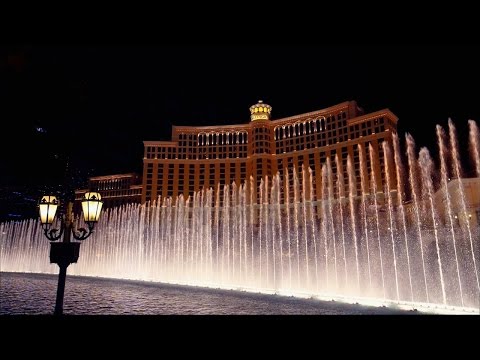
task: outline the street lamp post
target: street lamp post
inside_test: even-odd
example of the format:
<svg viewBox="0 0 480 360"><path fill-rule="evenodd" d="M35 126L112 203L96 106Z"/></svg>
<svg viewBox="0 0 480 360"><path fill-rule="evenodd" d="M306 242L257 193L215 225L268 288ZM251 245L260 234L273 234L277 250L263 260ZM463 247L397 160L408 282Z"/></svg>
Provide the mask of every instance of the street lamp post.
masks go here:
<svg viewBox="0 0 480 360"><path fill-rule="evenodd" d="M100 194L96 192L87 192L82 202L83 217L88 229L76 228L73 222L73 202L68 202L65 215L61 217L61 224L60 229L51 229L59 203L55 196L44 196L39 203L39 210L41 223L46 237L51 241L50 258L50 263L56 263L60 267L58 282L56 301L54 315L63 315L63 305L64 293L67 269L70 264L77 262L79 255L80 242L71 242L71 235L75 239L81 241L85 240L92 234L95 223L98 222L103 203ZM63 236L62 242L55 242Z"/></svg>

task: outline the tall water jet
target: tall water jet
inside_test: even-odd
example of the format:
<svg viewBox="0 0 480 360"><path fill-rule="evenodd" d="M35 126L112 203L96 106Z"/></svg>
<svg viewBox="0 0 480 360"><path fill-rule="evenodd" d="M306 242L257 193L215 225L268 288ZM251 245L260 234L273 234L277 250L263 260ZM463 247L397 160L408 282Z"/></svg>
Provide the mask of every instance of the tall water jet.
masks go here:
<svg viewBox="0 0 480 360"><path fill-rule="evenodd" d="M217 281L218 279L218 274L220 273L219 268L220 263L219 254L219 240L220 230L219 226L220 220L220 183L218 183L217 186L217 190L215 196L215 227L216 237L215 235L216 243L215 249L216 257L216 265Z"/></svg>
<svg viewBox="0 0 480 360"><path fill-rule="evenodd" d="M291 249L291 243L290 212L290 198L289 187L290 185L288 168L285 168L284 196L285 196L286 217L287 229L287 233L288 255L289 278L289 287L292 288L292 267L291 256L292 258Z"/></svg>
<svg viewBox="0 0 480 360"><path fill-rule="evenodd" d="M201 240L202 242L200 231L196 231L195 242L195 271L199 273L201 273L201 265L200 258ZM198 192L195 201L194 209L195 223L195 228L199 230L200 227L202 223L201 222L200 210L201 206L201 199L202 197L201 192ZM227 272L227 276L229 276L229 272Z"/></svg>
<svg viewBox="0 0 480 360"><path fill-rule="evenodd" d="M473 243L472 235L469 217L467 214L467 207L465 201L465 195L463 186L463 182L461 180L462 171L461 168L460 156L458 146L455 127L450 118L448 121L450 142L450 146L452 150L453 166L454 174L457 179L458 183L458 188L460 195L462 214L465 218L465 223L467 228L474 269L477 285L478 292L480 293L480 283Z"/></svg>
<svg viewBox="0 0 480 360"><path fill-rule="evenodd" d="M320 291L319 290L319 284L318 263L318 257L317 246L316 233L317 235L316 226L316 219L315 221L316 214L314 206L314 200L313 181L312 170L313 169L309 168L309 182L310 194L309 199L310 197L310 220L312 232L312 236L314 247L314 258L315 266L316 292Z"/></svg>
<svg viewBox="0 0 480 360"><path fill-rule="evenodd" d="M450 229L454 251L456 270L457 275L462 306L464 306L462 283L460 273L460 269L458 260L457 247L457 242L454 227L450 194L448 187L448 179L447 154L447 150L445 144L445 134L443 129L440 125L436 125L436 129L439 151L441 169L441 182L443 190L445 194L446 203L447 207L446 211L448 218L448 222Z"/></svg>
<svg viewBox="0 0 480 360"><path fill-rule="evenodd" d="M260 181L260 189L259 191L260 195L259 202L260 200L259 217L259 236L258 241L259 253L258 251L259 259L259 272L260 286L261 288L263 283L262 280L263 276L262 267L262 243L264 236L265 238L264 229L264 224L265 220L264 213L265 203L264 196L265 198L264 189L264 182L263 177Z"/></svg>
<svg viewBox="0 0 480 360"><path fill-rule="evenodd" d="M321 174L317 155L297 159L304 165L299 173L287 160L285 172L262 180L261 187L252 176L247 183L217 184L217 194L210 187L184 197L164 198L144 204L130 204L120 208L106 209L89 241L82 245L80 261L69 268L71 275L106 277L193 285L316 297L391 304L420 308L427 294L430 309L442 308L472 311L471 306L479 307L478 286L474 278L472 256L477 255L476 235L480 228L471 225L474 255L465 224L459 223L452 226L454 211L463 211L459 196L457 209L454 196L459 193L456 182L448 183L448 199L444 194L451 166L456 164L449 154L446 135L438 128L441 176L437 179L432 160L424 148L417 160L413 139L406 138L411 191L405 188L400 146L397 135L393 133L394 164L388 142L384 142L378 154L368 147L367 161L354 149L336 151L337 156L324 161ZM55 273L56 268L48 262L48 245L38 220L28 220L19 222L0 223L0 271L13 271ZM462 180L463 184L477 184L478 179ZM366 252L365 229L368 236L370 252ZM469 194L465 185L464 200L468 206ZM369 286L368 255L370 256L371 286ZM333 286L335 266L338 286ZM473 124L469 123L471 133L477 136ZM379 168L385 170L385 179L380 176ZM365 189L363 197L356 183ZM318 167L309 169L307 162ZM470 142L474 149L479 143Z"/></svg>
<svg viewBox="0 0 480 360"><path fill-rule="evenodd" d="M276 233L276 225L277 215L277 211L279 203L279 199L277 197L279 193L278 190L278 174L272 178L272 184L270 205L271 213L271 233L272 239L271 243L272 253L273 278L273 287L276 291L277 287L276 264L276 246L275 246L277 238Z"/></svg>
<svg viewBox="0 0 480 360"><path fill-rule="evenodd" d="M200 238L199 245L199 251L200 257L199 255L200 266L199 264L200 270L200 275L203 281L204 275L204 263L205 265L204 256L205 239L204 232L204 225L203 227L204 221L205 199L205 191L203 188L200 192L199 205L199 240Z"/></svg>
<svg viewBox="0 0 480 360"><path fill-rule="evenodd" d="M233 220L232 243L232 278L235 279L236 257L235 243L238 238L238 200L237 187L235 182L233 182L232 185L232 198Z"/></svg>
<svg viewBox="0 0 480 360"><path fill-rule="evenodd" d="M185 274L186 270L186 260L187 260L184 255L188 255L188 243L190 228L188 225L189 216L189 212L188 209L190 209L190 196L188 196L185 205L186 210L184 212L183 229L184 227L184 238L182 238L182 252L181 256L182 260L182 273ZM157 223L156 221L157 226L159 225L158 221Z"/></svg>
<svg viewBox="0 0 480 360"><path fill-rule="evenodd" d="M180 225L181 220L183 220L182 207L183 199L183 195L181 195L176 198L175 204L175 208L178 210L176 212L175 210L174 231L173 241L174 245L174 256L175 262L179 262L179 255L180 253L179 248L180 238L179 233L182 229ZM179 269L175 266L174 275L178 280L179 276Z"/></svg>
<svg viewBox="0 0 480 360"><path fill-rule="evenodd" d="M280 280L283 287L284 284L284 273L283 268L284 270L283 255L283 234L282 227L281 204L281 181L280 176L278 173L275 178L276 178L276 212L278 228L278 249L280 261Z"/></svg>
<svg viewBox="0 0 480 360"><path fill-rule="evenodd" d="M360 291L360 273L359 266L358 249L358 245L356 225L356 214L354 204L356 193L355 171L350 154L347 157L347 165L349 180L349 200L350 212L351 228L353 236L353 240L355 253L355 257L357 280L357 287Z"/></svg>
<svg viewBox="0 0 480 360"><path fill-rule="evenodd" d="M306 285L307 289L310 285L309 270L308 245L307 224L307 213L306 198L307 194L306 187L306 174L305 167L306 166L302 165L302 201L304 236L303 236L305 243L305 255L306 277Z"/></svg>
<svg viewBox="0 0 480 360"><path fill-rule="evenodd" d="M345 198L344 171L343 166L337 153L335 157L337 172L337 182L339 203L339 207L341 223L341 234L343 254L344 264L345 288L348 284L348 272L346 251L345 238L344 222L343 221L344 217L343 210L343 203L342 203Z"/></svg>
<svg viewBox="0 0 480 360"><path fill-rule="evenodd" d="M230 238L229 229L229 224L230 220L229 215L230 215L229 206L229 186L224 184L223 193L223 210L222 208L223 215L222 238L222 276L223 274L222 280L224 281L226 275L228 281L230 276L229 255L229 236Z"/></svg>
<svg viewBox="0 0 480 360"><path fill-rule="evenodd" d="M475 164L476 176L480 178L480 132L478 127L475 121L469 119L468 123L469 127L469 141L470 151Z"/></svg>
<svg viewBox="0 0 480 360"><path fill-rule="evenodd" d="M333 245L334 262L335 282L335 286L338 287L338 281L337 262L336 241L335 222L334 224L333 213L334 193L333 178L333 174L330 157L328 157L327 160L328 187L328 197L329 219L329 226L330 226Z"/></svg>
<svg viewBox="0 0 480 360"><path fill-rule="evenodd" d="M326 283L326 287L329 288L329 277L328 256L328 241L327 222L328 224L327 217L327 209L328 193L327 189L328 185L328 171L325 163L322 167L322 223L321 221L323 231L324 243L325 272Z"/></svg>
<svg viewBox="0 0 480 360"><path fill-rule="evenodd" d="M166 263L165 258L166 260L165 238L166 227L165 226L161 226L161 230L160 234L161 238L160 243L161 244L160 249L161 253L160 255L161 263L160 261L160 266L162 270L162 275L166 277L165 271L166 267ZM165 198L164 198L161 205L160 216L160 222L161 224L165 224L166 220L166 203L167 199ZM188 239L187 241L187 247L188 245ZM192 268L190 268L190 271L192 271ZM123 256L123 251L121 253ZM193 226L190 227L193 228Z"/></svg>
<svg viewBox="0 0 480 360"><path fill-rule="evenodd" d="M369 194L367 167L364 148L361 144L358 144L358 149L360 161L360 171L362 194L362 212L364 231L365 240L367 256L368 273L369 285L372 289L372 281L371 266L370 255L369 236L368 232L367 211L366 198Z"/></svg>
<svg viewBox="0 0 480 360"><path fill-rule="evenodd" d="M398 279L397 262L396 249L395 244L394 231L395 231L393 210L392 191L391 166L390 162L391 156L391 152L389 143L385 140L382 144L384 156L384 160L386 177L386 191L388 202L388 212L390 224L390 231L391 237L392 249L394 268L395 281L396 297L398 301L400 299Z"/></svg>
<svg viewBox="0 0 480 360"><path fill-rule="evenodd" d="M406 218L404 204L404 189L405 191L404 182L403 171L404 171L401 157L400 152L400 147L398 135L394 132L393 137L394 156L395 164L396 175L397 185L397 201L400 212L400 216L403 227L404 240L405 244L406 253L409 284L410 288L411 299L412 303L414 300L414 296L412 280L411 267L407 231Z"/></svg>
<svg viewBox="0 0 480 360"><path fill-rule="evenodd" d="M265 249L266 267L265 265L266 273L266 281L268 287L269 281L269 272L270 268L269 263L269 251L268 246L269 240L269 225L268 221L269 217L268 218L269 208L269 186L268 177L265 177L264 186L265 186L264 203L264 218L265 232L264 230L265 236Z"/></svg>
<svg viewBox="0 0 480 360"><path fill-rule="evenodd" d="M293 183L294 197L294 204L293 202L294 210L294 222L295 226L294 226L296 245L297 272L297 287L299 288L301 287L300 278L300 251L299 218L299 200L300 202L299 187L300 187L296 168L294 168L293 173L293 177L294 185Z"/></svg>
<svg viewBox="0 0 480 360"><path fill-rule="evenodd" d="M438 235L438 219L436 214L433 196L434 192L433 184L432 180L433 170L433 163L431 159L427 148L422 148L420 151L419 160L423 183L426 187L427 193L427 197L430 204L431 214L434 232L438 263L440 276L441 286L442 292L443 304L446 304L446 298L445 285L444 281L442 263L441 259Z"/></svg>
<svg viewBox="0 0 480 360"><path fill-rule="evenodd" d="M209 253L208 251L209 257L209 274L212 274L213 270L213 239L212 230L211 226L208 226L207 225ZM208 206L207 219L207 224L210 225L212 222L212 213L213 193L213 188L209 188L208 192L207 201Z"/></svg>
<svg viewBox="0 0 480 360"><path fill-rule="evenodd" d="M167 206L166 208L167 212L167 216L166 220L167 224L166 233L167 239L167 247L165 255L165 263L168 260L167 274L168 278L171 279L172 275L171 273L172 269L171 263L170 259L168 259L167 258L167 254L171 254L171 238L170 233L171 235L172 214L172 207L171 205L172 201L170 197L167 201Z"/></svg>
<svg viewBox="0 0 480 360"><path fill-rule="evenodd" d="M382 287L384 298L386 298L385 279L383 263L383 258L380 233L379 222L378 202L377 199L379 192L377 186L377 181L375 169L375 164L377 163L375 160L376 158L373 147L370 142L369 147L369 152L371 168L371 176L373 197L374 201L375 215L375 221L377 236L380 266L382 283Z"/></svg>
<svg viewBox="0 0 480 360"><path fill-rule="evenodd" d="M420 208L419 210L420 202L420 196L418 187L417 183L418 179L417 170L417 166L415 152L415 143L413 137L409 134L406 135L407 149L407 154L409 169L409 180L413 198L414 211L416 216L417 232L421 251L422 266L424 278L424 282L426 297L426 301L429 302L429 293L428 289L424 255L423 239L422 234L421 227Z"/></svg>
<svg viewBox="0 0 480 360"><path fill-rule="evenodd" d="M243 251L244 257L244 281L247 282L248 276L248 256L247 233L247 183L244 183L242 187L242 227L243 231L242 232L243 236L244 252Z"/></svg>
<svg viewBox="0 0 480 360"><path fill-rule="evenodd" d="M255 272L254 267L254 226L255 208L254 206L255 202L254 198L255 194L254 185L254 180L252 176L250 176L250 183L249 181L250 186L249 190L250 198L250 207L249 205L250 213L250 223L251 233L250 231L251 239L251 272L252 276Z"/></svg>

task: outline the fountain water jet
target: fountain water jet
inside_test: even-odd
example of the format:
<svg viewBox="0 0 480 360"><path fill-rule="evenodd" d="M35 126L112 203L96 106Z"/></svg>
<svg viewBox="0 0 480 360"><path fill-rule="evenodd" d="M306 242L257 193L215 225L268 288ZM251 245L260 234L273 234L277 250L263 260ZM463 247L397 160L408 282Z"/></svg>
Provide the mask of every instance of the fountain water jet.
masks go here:
<svg viewBox="0 0 480 360"><path fill-rule="evenodd" d="M422 222L420 216L420 195L419 190L417 184L418 179L417 176L417 165L415 153L415 143L413 137L409 134L406 135L407 149L407 153L409 169L409 178L413 199L414 212L415 212L419 243L422 262L422 267L425 287L426 301L429 302L429 296L425 263L424 251L423 242L423 237L421 227Z"/></svg>
<svg viewBox="0 0 480 360"><path fill-rule="evenodd" d="M441 181L443 189L445 196L447 208L446 210L448 217L448 223L450 227L454 252L456 269L462 306L464 306L463 292L461 279L460 274L460 268L458 260L457 247L456 243L457 243L454 227L452 212L452 208L450 194L448 190L448 170L446 156L447 158L447 150L445 146L445 142L444 138L445 136L443 128L438 124L436 128L437 132L437 138L439 147L439 151L441 168Z"/></svg>
<svg viewBox="0 0 480 360"><path fill-rule="evenodd" d="M450 127L450 147L454 156L449 156L442 134L439 138L441 175L437 183L432 161L426 149L422 149L418 160L413 137L407 136L408 179L410 187L404 191L403 166L399 138L393 133L394 163L391 158L391 143L372 143L367 160L363 145L358 151L327 153L321 170L304 167L300 169L291 165L272 178L262 178L259 185L252 176L245 184L218 184L216 190L206 189L185 197L163 198L141 205L129 205L105 210L90 241L82 246L80 261L69 268L71 275L109 277L292 295L320 299L414 308L446 309L450 311L472 311L479 306L477 275L472 262L478 262L474 240L480 229L472 219L470 233L463 222L452 228L452 212L456 210L453 195L442 199L442 192L456 190L459 213L467 207L467 186L462 193L455 183L445 186L450 166L454 166L453 172L462 175L455 131ZM0 271L55 273L56 268L48 262L48 244L36 219L17 222L0 223ZM469 121L471 154L474 164L478 164L478 127ZM441 215L442 206L445 211L445 224ZM357 194L357 181L363 192ZM386 170L384 179L378 168ZM476 179L469 179L465 183L474 183ZM345 163L348 177L344 177Z"/></svg>
<svg viewBox="0 0 480 360"><path fill-rule="evenodd" d="M426 195L430 204L431 213L437 253L438 263L441 285L442 292L443 304L446 304L446 299L445 284L443 274L442 262L441 260L439 243L438 234L438 219L436 214L433 196L434 191L433 186L432 180L433 172L433 163L431 159L428 151L425 147L420 150L419 163L422 175L422 179L425 187L426 187Z"/></svg>
<svg viewBox="0 0 480 360"><path fill-rule="evenodd" d="M394 268L396 297L398 301L400 299L399 290L398 278L397 263L397 259L395 245L395 238L394 233L395 229L394 222L393 209L392 194L392 181L390 173L391 166L390 163L391 154L390 147L388 142L382 142L383 148L385 168L386 178L386 193L388 201L388 212L390 225L390 229L392 248Z"/></svg>
<svg viewBox="0 0 480 360"><path fill-rule="evenodd" d="M356 188L355 173L354 169L350 155L347 155L347 166L349 177L349 201L351 224L351 229L353 236L354 247L355 253L355 257L357 280L357 291L360 291L360 272L359 268L358 245L357 235L356 218L356 214L354 205L355 203Z"/></svg>
<svg viewBox="0 0 480 360"><path fill-rule="evenodd" d="M471 120L468 121L469 127L469 137L470 151L472 155L472 158L475 164L476 176L480 178L480 132L478 127L475 121Z"/></svg>
<svg viewBox="0 0 480 360"><path fill-rule="evenodd" d="M368 231L367 210L367 206L366 201L369 194L368 181L367 167L364 148L360 143L358 149L360 161L360 175L361 179L362 199L362 212L364 231L365 240L367 256L368 273L369 285L371 289L372 283L371 264L370 257L369 236Z"/></svg>
<svg viewBox="0 0 480 360"><path fill-rule="evenodd" d="M345 194L343 170L343 166L340 161L338 154L336 154L335 159L337 171L337 181L339 204L339 208L341 223L341 233L343 254L344 264L345 287L347 286L348 282L347 258L346 254L345 235L344 224L343 220L344 218L342 201L345 199Z"/></svg>
<svg viewBox="0 0 480 360"><path fill-rule="evenodd" d="M328 185L328 197L329 219L329 225L331 230L333 246L334 262L335 283L335 287L338 287L338 277L337 262L336 239L336 235L335 224L333 216L333 208L335 200L334 195L333 174L330 157L328 157L327 160Z"/></svg>
<svg viewBox="0 0 480 360"><path fill-rule="evenodd" d="M467 228L471 251L472 257L475 276L476 277L477 287L480 296L480 283L478 271L475 256L471 229L470 222L469 218L467 214L467 209L465 201L465 195L462 181L460 181L462 175L460 157L457 140L456 131L455 127L450 118L448 121L449 130L450 144L452 150L453 166L455 176L458 180L458 187L460 195L462 214L465 218L465 223Z"/></svg>
<svg viewBox="0 0 480 360"><path fill-rule="evenodd" d="M371 171L372 189L374 202L375 216L375 221L377 236L380 265L382 284L383 295L386 299L385 279L383 263L383 259L381 241L379 224L379 220L378 203L377 198L379 194L377 186L377 180L374 164L376 164L375 160L376 156L373 149L371 142L369 145L369 153L370 157Z"/></svg>
<svg viewBox="0 0 480 360"><path fill-rule="evenodd" d="M398 207L400 211L400 216L403 227L404 240L405 244L407 263L408 275L411 298L411 301L414 302L413 284L412 283L411 266L409 250L408 238L407 233L406 218L404 206L404 190L403 167L402 162L400 154L400 148L399 139L397 134L393 134L393 138L394 154L396 174L397 186L397 199Z"/></svg>

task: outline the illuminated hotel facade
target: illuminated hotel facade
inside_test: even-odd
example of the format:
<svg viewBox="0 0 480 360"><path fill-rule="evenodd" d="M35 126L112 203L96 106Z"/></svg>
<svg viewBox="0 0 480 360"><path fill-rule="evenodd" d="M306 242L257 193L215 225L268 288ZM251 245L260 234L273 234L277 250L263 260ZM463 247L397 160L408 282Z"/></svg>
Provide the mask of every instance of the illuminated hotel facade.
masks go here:
<svg viewBox="0 0 480 360"><path fill-rule="evenodd" d="M75 190L75 198L74 209L76 213L80 213L81 209L81 202L84 198L85 193L89 191L95 191L100 192L104 203L104 208L110 208L128 204L140 203L141 199L142 189L141 180L137 173L128 173L126 174L119 174L91 177L88 180L88 189L81 189Z"/></svg>
<svg viewBox="0 0 480 360"><path fill-rule="evenodd" d="M316 199L320 199L322 188L322 167L330 157L333 175L337 173L335 157L337 154L343 171L348 195L347 155L351 156L355 170L356 186L356 194L361 194L360 173L360 155L358 144L363 145L367 174L372 172L368 151L369 143L374 149L373 169L379 193L384 190L385 176L382 141L392 142L392 134L396 132L398 118L388 109L365 114L355 101L349 101L324 109L281 119L271 120L272 107L260 101L250 108L250 122L244 124L220 126L172 126L172 141L144 141L142 203L170 197L174 198L182 194L186 197L205 188L222 189L224 185L249 183L252 176L254 183L254 191L258 200L258 189L261 179L280 173L283 182L286 169L290 175L290 183L292 183L292 171L296 170L301 182L302 166L312 169L313 192ZM283 202L285 194L281 193ZM363 191L370 192L371 188Z"/></svg>

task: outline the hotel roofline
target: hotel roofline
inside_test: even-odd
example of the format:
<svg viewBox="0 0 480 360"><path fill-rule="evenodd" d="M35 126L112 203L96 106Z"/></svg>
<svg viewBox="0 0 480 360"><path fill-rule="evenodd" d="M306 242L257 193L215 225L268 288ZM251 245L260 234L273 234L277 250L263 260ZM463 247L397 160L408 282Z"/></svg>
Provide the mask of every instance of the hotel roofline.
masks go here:
<svg viewBox="0 0 480 360"><path fill-rule="evenodd" d="M293 122L311 119L321 117L326 117L332 115L335 111L346 110L353 106L359 109L357 105L356 101L347 101L327 108L292 116L273 120L271 120L250 122L242 124L223 125L203 126L172 126L172 138L175 139L175 135L182 132L216 132L251 129L251 123L267 123L271 127L275 127ZM398 117L387 108L366 114L364 114L348 119L348 124L354 124L380 116L387 116L396 123L398 122ZM161 145L169 147L173 147L177 146L177 141L173 140L169 141L143 141L144 145Z"/></svg>

